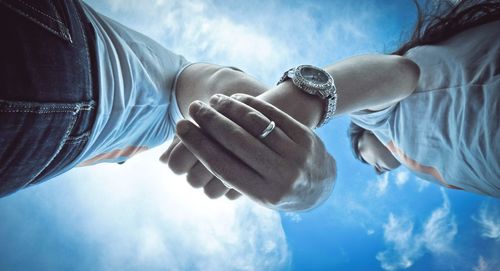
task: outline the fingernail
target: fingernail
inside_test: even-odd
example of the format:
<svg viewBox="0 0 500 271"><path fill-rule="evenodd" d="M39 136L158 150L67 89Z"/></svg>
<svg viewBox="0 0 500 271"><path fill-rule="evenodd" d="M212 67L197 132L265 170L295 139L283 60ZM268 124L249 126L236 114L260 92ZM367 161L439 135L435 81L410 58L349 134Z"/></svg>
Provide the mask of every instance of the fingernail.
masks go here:
<svg viewBox="0 0 500 271"><path fill-rule="evenodd" d="M186 134L189 130L190 128L188 123L184 122L179 122L176 127L176 132L178 136Z"/></svg>
<svg viewBox="0 0 500 271"><path fill-rule="evenodd" d="M209 103L212 106L216 105L223 97L221 96L223 95L217 94L215 95L214 95L210 98Z"/></svg>
<svg viewBox="0 0 500 271"><path fill-rule="evenodd" d="M204 103L200 101L195 101L191 103L189 107L189 112L192 116L192 114L196 114L204 105Z"/></svg>
<svg viewBox="0 0 500 271"><path fill-rule="evenodd" d="M240 94L235 94L231 95L231 98L233 98L237 100L241 99L243 96Z"/></svg>

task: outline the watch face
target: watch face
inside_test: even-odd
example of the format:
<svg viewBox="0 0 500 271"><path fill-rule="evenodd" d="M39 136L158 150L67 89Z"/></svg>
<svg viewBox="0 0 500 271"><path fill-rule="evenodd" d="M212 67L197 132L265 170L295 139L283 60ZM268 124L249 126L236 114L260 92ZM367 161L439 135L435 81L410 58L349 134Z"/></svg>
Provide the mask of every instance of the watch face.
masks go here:
<svg viewBox="0 0 500 271"><path fill-rule="evenodd" d="M301 69L301 75L307 80L311 83L316 84L324 84L328 82L328 78L326 74L321 70L316 69L312 67L305 67Z"/></svg>

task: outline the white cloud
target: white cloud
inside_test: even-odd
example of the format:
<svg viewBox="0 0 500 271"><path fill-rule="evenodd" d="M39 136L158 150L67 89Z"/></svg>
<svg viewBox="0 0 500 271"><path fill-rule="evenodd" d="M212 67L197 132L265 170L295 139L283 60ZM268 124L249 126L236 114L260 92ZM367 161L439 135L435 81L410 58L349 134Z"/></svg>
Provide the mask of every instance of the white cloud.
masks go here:
<svg viewBox="0 0 500 271"><path fill-rule="evenodd" d="M407 170L403 170L396 173L396 182L395 182L398 187L401 187L405 185L409 179L410 174Z"/></svg>
<svg viewBox="0 0 500 271"><path fill-rule="evenodd" d="M158 1L151 3L144 3L144 1L118 0L108 0L112 11L118 15L133 12L142 16L130 26L158 41L174 52L184 55L187 59L194 62L203 61L226 65L236 66L250 72L254 72L257 77L268 82L276 82L276 71L283 71L288 67L287 62L291 59L300 59L299 48L295 49L277 36L266 32L262 25L264 20L268 20L264 15L258 14L254 17L251 24L241 22L224 13L210 1L197 0L187 1ZM242 13L238 18L244 18L250 15ZM292 18L280 23L286 25ZM311 21L304 18L303 22ZM305 16L301 13L296 16ZM124 20L129 21L124 18L117 18Z"/></svg>
<svg viewBox="0 0 500 271"><path fill-rule="evenodd" d="M373 182L373 181L368 184L366 189L366 193L370 194L374 194L376 197L380 197L384 195L386 192L388 188L389 184L389 173L385 173L376 177L378 178Z"/></svg>
<svg viewBox="0 0 500 271"><path fill-rule="evenodd" d="M390 179L395 181L394 182L398 188L402 188L408 181L410 177L410 172L406 170L402 170L395 173L387 172L377 176L376 180L371 182L368 184L365 192L368 194L372 194L376 196L376 197L380 197L384 195L388 190L391 182ZM421 191L429 184L427 182L420 184L419 180L419 191Z"/></svg>
<svg viewBox="0 0 500 271"><path fill-rule="evenodd" d="M454 217L451 213L449 200L443 189L441 189L443 200L442 206L434 210L422 226L420 232L416 233L414 224L409 218L402 216L397 216L391 213L389 216L388 221L384 226L384 239L389 248L377 254L376 258L380 261L382 269L391 270L405 269L411 267L420 257L426 253L439 254L447 254L452 252L451 245L457 233L457 226Z"/></svg>
<svg viewBox="0 0 500 271"><path fill-rule="evenodd" d="M422 192L423 191L428 187L429 187L430 183L429 181L424 180L417 177L416 176L417 185L418 189L417 187L418 192Z"/></svg>
<svg viewBox="0 0 500 271"><path fill-rule="evenodd" d="M51 238L76 245L90 261L80 263L82 270L195 270L272 270L285 268L290 262L286 239L281 224L279 213L260 206L244 198L234 201L224 199L210 200L199 190L194 189L187 184L184 176L177 176L170 172L167 166L157 160L167 145L137 156L122 165L100 165L77 169L36 188L21 192L19 196L32 193L22 204L31 204L35 213L44 217L43 224L29 226L42 229L48 225L54 230L43 233ZM66 253L63 246L51 248L52 256ZM32 214L28 212L16 216L26 215L20 221L31 221ZM23 253L27 254L30 248L25 247Z"/></svg>
<svg viewBox="0 0 500 271"><path fill-rule="evenodd" d="M370 44L369 48L382 47L370 35L374 32L368 29L377 13L373 10L376 6L356 6L356 9L345 13L345 18L337 18L323 21L320 26L316 17L317 10L321 9L323 4L305 2L298 6L285 6L273 1L261 1L243 2L228 9L224 9L211 1L198 0L184 1L161 1L106 0L112 12L104 10L107 14L152 37L173 51L182 54L192 61L203 61L236 66L254 75L265 83L275 83L283 71L295 65L306 63L326 65L351 54L357 49ZM351 12L356 14L356 21L350 20ZM100 2L89 0L98 6Z"/></svg>
<svg viewBox="0 0 500 271"><path fill-rule="evenodd" d="M450 210L450 201L443 189L441 189L443 200L443 204L439 209L434 210L424 225L423 233L420 237L424 243L427 249L434 253L444 253L451 252L451 244L458 231L456 222Z"/></svg>
<svg viewBox="0 0 500 271"><path fill-rule="evenodd" d="M500 212L498 212L498 208L490 208L486 205L482 205L479 210L479 217L473 217L473 219L480 225L481 229L481 236L493 239L500 242Z"/></svg>
<svg viewBox="0 0 500 271"><path fill-rule="evenodd" d="M183 176L176 176L169 172L166 166L159 163L153 167L149 161L155 161L160 154L152 152L129 162L113 175L114 181L108 180L109 184L103 189L94 188L109 177L109 169L92 169L92 179L95 185L88 191L81 189L81 199L87 199L91 194L94 200L99 192L109 205L104 209L94 209L95 205L86 206L85 201L80 203L81 208L89 208L87 218L93 223L87 225L90 229L85 230L85 236L99 237L93 240L101 245L104 258L112 250L119 267L126 261L134 260L134 255L138 255L136 259L139 264L154 263L163 264L173 270L193 269L198 270L259 270L280 268L287 262L287 245L278 213L266 209L244 199L234 202L224 199L214 201L209 199L199 190L195 190L188 186ZM108 198L118 190L126 190L126 198ZM120 219L127 218L127 225L110 222L111 216ZM123 235L136 235L135 238L122 239ZM147 221L136 221L133 217L141 217ZM121 226L123 232L116 232ZM123 246L123 241L128 242L127 246ZM110 237L102 239L102 236Z"/></svg>
<svg viewBox="0 0 500 271"><path fill-rule="evenodd" d="M477 264L473 267L473 271L487 271L488 269L488 264L485 259L481 256L479 256Z"/></svg>
<svg viewBox="0 0 500 271"><path fill-rule="evenodd" d="M297 223L301 221L302 221L302 216L300 214L291 212L285 212L284 215L292 221Z"/></svg>
<svg viewBox="0 0 500 271"><path fill-rule="evenodd" d="M377 196L382 196L387 190L389 182L388 177L389 179L389 174L385 173L385 175L384 173L380 179L380 177L378 178L376 184L377 182L376 188L377 186Z"/></svg>

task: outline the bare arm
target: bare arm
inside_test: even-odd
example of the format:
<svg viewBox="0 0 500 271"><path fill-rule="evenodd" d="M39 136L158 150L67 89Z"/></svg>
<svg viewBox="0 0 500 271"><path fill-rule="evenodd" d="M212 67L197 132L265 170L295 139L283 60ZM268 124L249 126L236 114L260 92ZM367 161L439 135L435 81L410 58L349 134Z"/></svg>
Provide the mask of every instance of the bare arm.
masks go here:
<svg viewBox="0 0 500 271"><path fill-rule="evenodd" d="M333 75L338 92L337 116L365 109L376 111L384 108L403 99L411 94L414 90L418 81L419 73L418 65L404 57L388 55L365 55L350 58L324 68ZM195 100L207 101L213 94L221 93L229 96L234 93L244 93L254 96L260 95L259 98L271 103L284 111L305 125L314 128L320 120L324 105L321 99L304 93L298 89L289 81L274 87L266 91L268 88L246 74L218 66L206 64L196 64L186 69L180 77L177 96L183 115L188 116L188 105Z"/></svg>
<svg viewBox="0 0 500 271"><path fill-rule="evenodd" d="M311 209L328 197L335 181L336 171L335 161L328 153L323 143L309 127L315 127L320 120L324 104L322 99L304 93L288 81L265 92L266 88L253 79L240 72L209 65L201 66L195 65L183 73L178 88L178 100L184 116L190 116L199 126L194 125L191 121L180 121L177 125L177 133L180 139L176 139L161 158L177 174L187 173L187 180L193 187L203 187L209 197L214 198L225 195L229 198L236 198L240 192L270 208L292 211ZM338 90L338 104L337 115L348 113L364 109L375 110L386 107L407 97L415 88L419 73L418 67L410 60L395 56L374 55L354 57L325 68L335 79ZM268 137L259 139L259 135L272 119L277 126ZM217 92L229 95L242 92L253 95L258 95L258 99L248 96L210 96ZM210 106L204 103L190 103L195 100L210 101Z"/></svg>
<svg viewBox="0 0 500 271"><path fill-rule="evenodd" d="M177 100L183 116L188 117L188 108L192 101L198 100L206 102L215 94L223 94L229 96L235 93L243 93L254 96L258 96L270 88L265 86L247 74L233 69L216 65L203 63L197 63L186 68L180 75L177 86Z"/></svg>

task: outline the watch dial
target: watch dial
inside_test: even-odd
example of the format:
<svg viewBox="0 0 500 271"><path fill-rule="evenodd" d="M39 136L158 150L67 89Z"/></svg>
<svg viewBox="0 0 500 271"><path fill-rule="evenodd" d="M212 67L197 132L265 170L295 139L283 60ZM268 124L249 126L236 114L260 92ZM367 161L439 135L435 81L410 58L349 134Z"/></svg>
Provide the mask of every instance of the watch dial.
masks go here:
<svg viewBox="0 0 500 271"><path fill-rule="evenodd" d="M315 84L323 84L327 82L328 81L328 77L325 75L323 71L307 67L306 67L301 70L301 72L302 76L307 80Z"/></svg>

